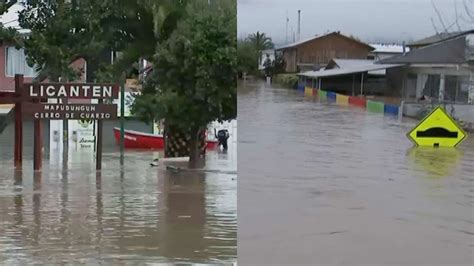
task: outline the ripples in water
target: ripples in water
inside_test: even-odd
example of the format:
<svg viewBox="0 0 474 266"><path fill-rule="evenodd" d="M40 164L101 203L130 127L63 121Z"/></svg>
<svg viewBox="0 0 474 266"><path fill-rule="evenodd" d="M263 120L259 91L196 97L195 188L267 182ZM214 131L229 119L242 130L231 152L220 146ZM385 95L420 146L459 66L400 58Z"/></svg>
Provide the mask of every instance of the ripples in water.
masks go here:
<svg viewBox="0 0 474 266"><path fill-rule="evenodd" d="M103 159L104 169L97 174L93 169L93 159L79 160L65 164L46 161L42 174L35 174L27 170L32 168L31 161L24 161L23 173L14 171L10 160L0 161L0 264L20 264L41 263L47 264L71 262L84 263L146 263L167 262L228 263L236 260L237 235L236 198L236 175L217 173L171 173L153 168L149 164L157 155L150 152L132 153L126 155L126 166L122 172L118 163L117 154L106 154ZM223 155L212 152L209 156L209 169L221 169L235 173L236 154Z"/></svg>
<svg viewBox="0 0 474 266"><path fill-rule="evenodd" d="M417 121L369 113L362 109L306 97L297 91L256 83L249 85L241 83L238 90L239 148L239 264L338 265L342 264L375 265L401 264L406 265L473 265L472 251L474 226L473 196L474 138L470 138L457 149L414 149L405 134L415 125Z"/></svg>

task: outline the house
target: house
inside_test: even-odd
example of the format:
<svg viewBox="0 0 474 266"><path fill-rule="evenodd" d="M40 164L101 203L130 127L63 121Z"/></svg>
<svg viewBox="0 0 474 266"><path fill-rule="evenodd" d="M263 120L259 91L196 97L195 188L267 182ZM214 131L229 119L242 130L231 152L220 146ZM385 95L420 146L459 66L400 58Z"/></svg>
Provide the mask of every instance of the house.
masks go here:
<svg viewBox="0 0 474 266"><path fill-rule="evenodd" d="M314 37L276 48L276 52L281 53L286 64L286 72L298 72L306 70L315 70L323 68L328 64L330 60L334 58L347 59L366 59L368 55L374 48L362 42L350 37L344 35L339 32L334 32L323 35Z"/></svg>
<svg viewBox="0 0 474 266"><path fill-rule="evenodd" d="M299 79L299 83L307 87L321 89L352 96L369 95L373 95L386 96L390 95L389 91L386 86L385 73L388 68L398 67L401 65L393 64L387 65L376 64L374 60L360 59L332 59L325 68L318 71L310 71L298 73Z"/></svg>
<svg viewBox="0 0 474 266"><path fill-rule="evenodd" d="M398 91L399 95L405 102L404 114L410 116L417 116L423 105L419 101L423 96L431 100L429 102L447 104L451 108L455 110L456 115L462 120L474 123L474 30L467 31L460 35L455 35L443 40L427 46L415 49L403 55L393 57L382 60L378 63L385 64L400 64L403 66L393 69L387 70L387 81L392 91Z"/></svg>
<svg viewBox="0 0 474 266"><path fill-rule="evenodd" d="M418 40L407 45L411 50L416 49L422 48L436 43L462 36L469 32L470 31L458 31L456 32L443 32Z"/></svg>
<svg viewBox="0 0 474 266"><path fill-rule="evenodd" d="M367 58L367 59L376 60L380 60L405 53L409 51L409 47L408 49L405 45L393 44L370 44L374 49L374 50L370 52Z"/></svg>
<svg viewBox="0 0 474 266"><path fill-rule="evenodd" d="M16 49L12 44L0 39L0 61L2 62L0 65L0 91L13 91L15 86L14 79L15 74L23 74L25 82L31 82L33 78L37 75L35 69L27 64L25 54L23 49ZM6 28L14 28L22 35L26 37L30 31L25 29L20 28L18 21L18 12L24 9L24 5L21 3L14 3L4 14L0 16L0 23Z"/></svg>
<svg viewBox="0 0 474 266"><path fill-rule="evenodd" d="M24 49L16 49L12 43L9 43L5 40L0 40L0 60L5 63L0 64L0 91L13 91L15 86L14 81L15 74L24 74L24 82L31 82L38 74L34 66L28 66ZM6 28L11 28L16 29L19 34L27 38L30 33L30 30L21 28L18 21L19 13L26 8L23 3L27 1L18 1L9 8L4 14L0 16L0 23ZM97 70L94 66L88 66L86 60L79 57L71 61L71 67L81 72L81 77L77 80L90 82L94 81ZM104 63L112 63L117 54L109 51L104 51L100 57L99 60Z"/></svg>

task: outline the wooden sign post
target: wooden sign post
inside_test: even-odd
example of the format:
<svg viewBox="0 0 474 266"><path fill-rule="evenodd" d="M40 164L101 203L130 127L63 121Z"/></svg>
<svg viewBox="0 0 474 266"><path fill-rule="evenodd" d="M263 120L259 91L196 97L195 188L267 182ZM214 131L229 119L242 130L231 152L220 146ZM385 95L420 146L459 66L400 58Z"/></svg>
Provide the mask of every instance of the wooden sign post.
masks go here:
<svg viewBox="0 0 474 266"><path fill-rule="evenodd" d="M38 171L42 169L42 137L41 120L37 119L34 122L34 171ZM39 104L36 105L41 105L38 100L33 101ZM22 111L22 115L24 115L23 113Z"/></svg>
<svg viewBox="0 0 474 266"><path fill-rule="evenodd" d="M14 146L14 164L15 168L21 167L22 163L23 132L22 110L22 105L21 101L17 101L14 108L15 116L14 139L15 148ZM23 75L15 75L15 96L21 98L21 94L23 85Z"/></svg>
<svg viewBox="0 0 474 266"><path fill-rule="evenodd" d="M15 150L14 157L15 167L20 167L22 163L22 147L23 119L34 119L34 170L39 171L42 167L42 139L41 120L78 120L85 119L98 121L98 127L96 165L96 170L101 170L102 160L102 121L117 119L117 105L113 104L103 104L103 99L118 99L119 84L100 84L78 83L23 83L23 75L16 75L15 78L15 116ZM47 102L48 99L98 99L100 104L52 104Z"/></svg>

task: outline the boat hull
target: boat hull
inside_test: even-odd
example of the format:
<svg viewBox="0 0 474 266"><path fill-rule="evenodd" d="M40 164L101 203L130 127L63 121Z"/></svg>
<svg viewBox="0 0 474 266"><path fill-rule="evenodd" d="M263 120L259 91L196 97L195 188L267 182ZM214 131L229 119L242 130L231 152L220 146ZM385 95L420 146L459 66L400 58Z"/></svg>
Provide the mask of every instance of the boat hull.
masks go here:
<svg viewBox="0 0 474 266"><path fill-rule="evenodd" d="M124 132L124 147L127 149L164 149L164 139L162 135L157 135L140 132L136 131L126 130ZM211 140L207 140L207 149L214 149L218 146L218 142ZM120 128L114 128L114 134L117 145L120 145Z"/></svg>

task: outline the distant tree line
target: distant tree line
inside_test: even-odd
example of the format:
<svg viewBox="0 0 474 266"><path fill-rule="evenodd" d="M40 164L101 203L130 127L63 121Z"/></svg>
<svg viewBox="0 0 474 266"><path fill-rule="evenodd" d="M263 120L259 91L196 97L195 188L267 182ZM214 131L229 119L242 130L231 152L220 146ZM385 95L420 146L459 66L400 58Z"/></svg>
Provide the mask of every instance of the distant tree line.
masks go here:
<svg viewBox="0 0 474 266"><path fill-rule="evenodd" d="M273 49L275 48L272 39L264 33L258 32L250 34L245 38L238 40L237 49L237 65L239 77L241 77L243 73L254 75L258 75L262 73L259 72L259 64L261 64L262 53L264 50ZM278 73L282 73L284 69L284 62L282 57L278 53L272 63L265 71L274 74Z"/></svg>

